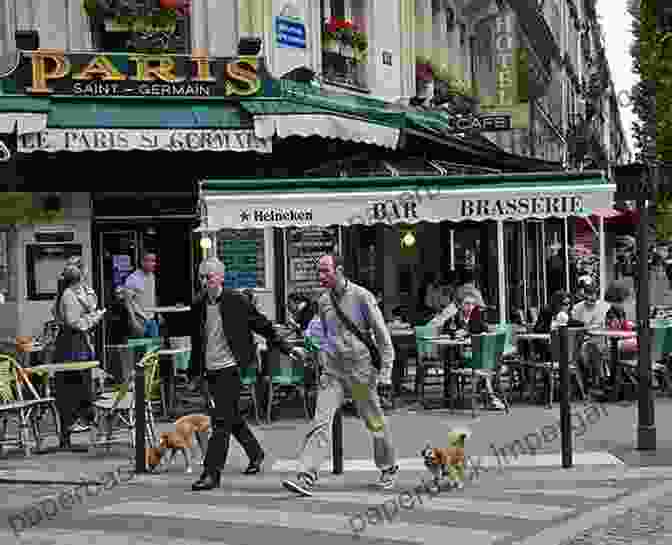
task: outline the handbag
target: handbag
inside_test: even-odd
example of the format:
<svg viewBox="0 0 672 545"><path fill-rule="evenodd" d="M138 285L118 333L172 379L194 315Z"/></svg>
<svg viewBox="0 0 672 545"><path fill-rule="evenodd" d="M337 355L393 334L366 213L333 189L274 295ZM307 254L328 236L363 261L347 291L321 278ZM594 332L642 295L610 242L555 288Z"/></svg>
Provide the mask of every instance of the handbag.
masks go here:
<svg viewBox="0 0 672 545"><path fill-rule="evenodd" d="M363 334L359 328L346 316L337 302L332 291L330 290L329 294L336 313L348 330L352 333L366 346L370 353L372 365L379 371L382 369L382 359L379 351L377 347L373 342L371 338Z"/></svg>

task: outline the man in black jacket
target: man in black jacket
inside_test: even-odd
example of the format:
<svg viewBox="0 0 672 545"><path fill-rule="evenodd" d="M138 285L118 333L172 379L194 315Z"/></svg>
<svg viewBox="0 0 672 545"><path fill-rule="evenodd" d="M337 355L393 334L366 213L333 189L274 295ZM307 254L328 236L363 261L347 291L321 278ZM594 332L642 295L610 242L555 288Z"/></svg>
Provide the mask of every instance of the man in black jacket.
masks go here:
<svg viewBox="0 0 672 545"><path fill-rule="evenodd" d="M256 364L253 331L267 339L269 347L276 347L294 359L301 356L277 335L271 322L258 311L242 294L223 288L224 278L224 264L216 258L211 258L201 264L199 274L205 290L192 306L192 322L195 328L192 334L192 352L191 379L196 380L205 374L211 399L210 414L213 433L209 442L202 475L192 487L193 491L209 490L220 486L221 472L226 462L231 433L239 441L251 461L244 474L252 475L260 472L264 456L263 450L239 411L240 383L240 368Z"/></svg>

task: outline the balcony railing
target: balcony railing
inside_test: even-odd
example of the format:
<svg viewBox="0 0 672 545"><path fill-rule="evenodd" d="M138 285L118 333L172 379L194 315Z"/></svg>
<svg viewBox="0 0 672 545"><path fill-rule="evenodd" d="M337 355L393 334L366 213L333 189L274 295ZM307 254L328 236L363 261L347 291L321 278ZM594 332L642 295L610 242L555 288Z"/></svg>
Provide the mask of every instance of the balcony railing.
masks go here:
<svg viewBox="0 0 672 545"><path fill-rule="evenodd" d="M354 57L349 55L345 52L339 51L331 51L323 50L322 59L323 74L326 81L332 83L353 87L359 90L368 91L366 80L366 66L362 63L356 61Z"/></svg>

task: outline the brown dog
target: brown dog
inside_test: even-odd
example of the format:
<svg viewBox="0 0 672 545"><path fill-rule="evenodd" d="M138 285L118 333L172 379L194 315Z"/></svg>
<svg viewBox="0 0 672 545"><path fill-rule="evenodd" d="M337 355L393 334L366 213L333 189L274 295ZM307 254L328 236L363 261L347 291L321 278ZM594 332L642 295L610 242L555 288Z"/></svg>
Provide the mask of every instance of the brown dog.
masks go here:
<svg viewBox="0 0 672 545"><path fill-rule="evenodd" d="M179 450L184 457L186 474L193 471L191 463L191 453L193 446L193 438L195 434L201 453L202 460L204 458L207 446L207 441L210 430L210 420L208 416L200 414L183 416L175 422L176 429L172 432L161 432L159 438L159 446L146 449L146 465L152 472L157 467L163 466L163 458L170 449L171 455L168 463L172 464Z"/></svg>

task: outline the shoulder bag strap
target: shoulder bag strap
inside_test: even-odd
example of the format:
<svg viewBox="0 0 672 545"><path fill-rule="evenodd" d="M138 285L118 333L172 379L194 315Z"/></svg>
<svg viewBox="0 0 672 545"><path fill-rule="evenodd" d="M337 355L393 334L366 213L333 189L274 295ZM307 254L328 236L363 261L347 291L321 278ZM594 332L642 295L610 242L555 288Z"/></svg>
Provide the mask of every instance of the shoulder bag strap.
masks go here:
<svg viewBox="0 0 672 545"><path fill-rule="evenodd" d="M329 290L329 294L335 311L339 318L344 324L348 330L352 332L373 354L373 351L378 349L373 344L372 340L364 335L361 331L343 311L335 298L333 291Z"/></svg>

